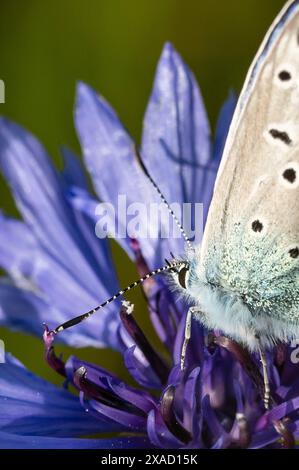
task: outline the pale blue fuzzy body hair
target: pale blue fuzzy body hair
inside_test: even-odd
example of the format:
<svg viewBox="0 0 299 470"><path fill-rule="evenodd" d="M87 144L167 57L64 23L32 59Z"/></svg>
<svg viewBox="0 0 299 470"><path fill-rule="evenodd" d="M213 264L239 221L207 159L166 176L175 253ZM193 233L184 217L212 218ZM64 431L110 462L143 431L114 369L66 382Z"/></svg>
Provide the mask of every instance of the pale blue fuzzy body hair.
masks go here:
<svg viewBox="0 0 299 470"><path fill-rule="evenodd" d="M196 319L202 323L206 328L212 330L216 329L221 331L227 336L246 346L250 351L255 351L260 347L264 349L270 348L278 342L288 342L299 338L299 322L288 320L277 312L266 311L261 308L254 309L246 303L242 290L222 282L222 277L215 263L209 270L209 275L207 275L207 271L200 266L200 248L195 251L187 254L187 262L189 265L189 273L187 281L187 289L183 291L188 298L199 309L201 313L196 313Z"/></svg>

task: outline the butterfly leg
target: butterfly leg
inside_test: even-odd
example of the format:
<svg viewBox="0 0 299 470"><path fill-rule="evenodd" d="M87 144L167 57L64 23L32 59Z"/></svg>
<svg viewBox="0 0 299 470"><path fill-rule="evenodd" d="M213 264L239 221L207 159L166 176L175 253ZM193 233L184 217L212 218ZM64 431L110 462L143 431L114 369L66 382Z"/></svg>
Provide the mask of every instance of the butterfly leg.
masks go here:
<svg viewBox="0 0 299 470"><path fill-rule="evenodd" d="M274 420L273 423L275 429L281 436L281 443L284 448L295 448L295 438L292 432L289 430L287 425L288 421L286 418L281 420ZM264 403L266 410L270 410L270 401L273 405L273 400L271 399L271 395L269 379L268 373L267 366L266 356L264 352L260 347L259 349L260 359L263 367L264 387Z"/></svg>
<svg viewBox="0 0 299 470"><path fill-rule="evenodd" d="M200 313L200 309L195 307L190 307L188 311L186 319L185 326L184 340L181 353L181 357L180 366L181 370L183 370L185 365L185 361L187 348L189 341L191 337L191 332L192 318L195 313Z"/></svg>
<svg viewBox="0 0 299 470"><path fill-rule="evenodd" d="M266 356L264 352L261 348L259 348L260 360L262 364L263 369L264 389L264 404L267 411L270 407L270 402L271 394L269 378L268 373L267 365Z"/></svg>

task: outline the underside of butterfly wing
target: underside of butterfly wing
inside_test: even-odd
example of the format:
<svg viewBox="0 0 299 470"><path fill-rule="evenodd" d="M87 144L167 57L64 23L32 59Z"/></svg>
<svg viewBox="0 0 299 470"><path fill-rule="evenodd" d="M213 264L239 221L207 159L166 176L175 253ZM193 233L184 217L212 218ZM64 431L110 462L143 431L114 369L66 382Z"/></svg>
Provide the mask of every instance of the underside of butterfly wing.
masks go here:
<svg viewBox="0 0 299 470"><path fill-rule="evenodd" d="M211 205L200 255L200 263L193 263L193 273L190 277L190 289L202 306L207 326L221 329L254 349L256 344L256 336L265 347L278 340L286 340L299 335L299 137L299 1L288 3L270 30L251 68L239 101L229 134Z"/></svg>

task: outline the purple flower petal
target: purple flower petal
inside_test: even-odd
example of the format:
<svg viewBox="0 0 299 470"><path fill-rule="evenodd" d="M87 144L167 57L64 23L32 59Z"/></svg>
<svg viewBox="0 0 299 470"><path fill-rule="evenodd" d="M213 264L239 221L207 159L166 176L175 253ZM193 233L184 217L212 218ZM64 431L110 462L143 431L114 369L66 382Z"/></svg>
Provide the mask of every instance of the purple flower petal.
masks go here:
<svg viewBox="0 0 299 470"><path fill-rule="evenodd" d="M295 411L299 409L299 396L275 407L266 413L260 419L256 425L256 429L258 430L262 429L268 425L271 425L272 421L277 421L285 417Z"/></svg>
<svg viewBox="0 0 299 470"><path fill-rule="evenodd" d="M160 414L157 410L153 410L148 414L147 429L148 436L153 445L159 448L176 449L182 447L182 442L178 439L169 431L164 422Z"/></svg>
<svg viewBox="0 0 299 470"><path fill-rule="evenodd" d="M146 414L153 406L156 406L155 401L151 395L144 391L139 390L128 385L107 371L92 364L71 357L67 362L65 367L68 372L68 377L71 381L75 375L76 377L78 387L83 390L82 385L92 393L92 398L104 391L111 400L115 399L120 403L128 404Z"/></svg>
<svg viewBox="0 0 299 470"><path fill-rule="evenodd" d="M224 436L221 436L215 443L211 448L213 450L223 449L225 441L225 440Z"/></svg>
<svg viewBox="0 0 299 470"><path fill-rule="evenodd" d="M280 386L275 390L275 394L279 396L279 398L285 401L289 399L294 397L299 396L299 379L295 380L294 380L292 384L288 386Z"/></svg>
<svg viewBox="0 0 299 470"><path fill-rule="evenodd" d="M186 374L186 370L182 370L180 366L181 365L174 365L174 366L171 370L168 379L167 386L177 386L184 383L184 381Z"/></svg>
<svg viewBox="0 0 299 470"><path fill-rule="evenodd" d="M257 449L264 448L275 442L279 439L279 436L275 429L272 427L258 433L254 434L250 445L250 449Z"/></svg>
<svg viewBox="0 0 299 470"><path fill-rule="evenodd" d="M87 371L88 378L91 383L97 384L109 392L111 392L116 395L122 400L133 403L142 410L146 412L152 407L156 406L155 399L150 395L144 391L138 390L127 385L120 381L115 375L104 369L98 366L79 360L73 356L71 356L66 363L65 367L67 372L68 379L72 381L75 373L82 367ZM147 380L145 387L149 387L150 376L146 373L144 373L145 380ZM136 360L140 368L141 364ZM152 388L152 382L150 382L150 388ZM139 373L142 376L143 371ZM131 348L134 349L135 345Z"/></svg>
<svg viewBox="0 0 299 470"><path fill-rule="evenodd" d="M97 412L99 419L105 419L112 420L120 426L124 428L129 432L139 432L146 433L146 417L137 415L130 412L121 410L107 405L99 402L95 400L91 399L88 403L93 410Z"/></svg>
<svg viewBox="0 0 299 470"><path fill-rule="evenodd" d="M147 413L156 405L154 398L145 392L130 387L119 381L117 382L114 380L109 379L108 382L111 389L113 391L123 400L129 402L134 403L135 406Z"/></svg>
<svg viewBox="0 0 299 470"><path fill-rule="evenodd" d="M191 441L192 437L190 433L179 421L174 408L175 394L176 390L174 386L169 386L164 392L161 399L160 408L161 415L169 431L178 439L183 443L187 444Z"/></svg>
<svg viewBox="0 0 299 470"><path fill-rule="evenodd" d="M117 378L116 375L109 371L99 366L79 359L75 356L70 356L66 362L65 365L67 375L70 381L72 381L72 378L75 372L82 366L89 369L89 374L93 373L96 377Z"/></svg>
<svg viewBox="0 0 299 470"><path fill-rule="evenodd" d="M150 365L146 365L142 363L138 360L134 354L136 348L135 344L125 351L124 356L124 362L126 367L132 376L140 385L150 389L161 389L161 382L153 371Z"/></svg>
<svg viewBox="0 0 299 470"><path fill-rule="evenodd" d="M202 326L199 321L192 319L191 338L188 345L185 361L186 367L188 367L188 364L202 364L204 356L204 330ZM179 364L181 359L182 346L184 339L186 318L188 310L187 306L183 304L182 308L184 312L183 316L180 321L175 339L173 350L173 358L174 364Z"/></svg>
<svg viewBox="0 0 299 470"><path fill-rule="evenodd" d="M131 420L136 416L144 417L148 414L143 409L146 404L146 400L142 400L140 395L137 405L135 402L130 402L117 395L110 385L108 380L90 380L88 370L82 366L75 372L73 380L74 384L86 397L111 408L126 412L132 415ZM102 381L106 382L106 387L102 385ZM137 395L135 392L135 399ZM151 409L152 405L148 408Z"/></svg>
<svg viewBox="0 0 299 470"><path fill-rule="evenodd" d="M184 414L184 425L192 434L194 439L196 438L198 422L198 415L196 407L197 407L200 390L199 382L200 372L200 367L196 367L189 375L185 384L183 400L184 400L183 406Z"/></svg>
<svg viewBox="0 0 299 470"><path fill-rule="evenodd" d="M210 429L214 438L218 438L220 434L221 435L226 435L224 429L218 419L211 405L210 399L211 398L207 395L206 394L202 400L202 412L204 416L205 420L205 421Z"/></svg>
<svg viewBox="0 0 299 470"><path fill-rule="evenodd" d="M299 375L299 362L295 363L291 361L291 357L292 353L294 350L294 348L288 347L287 349L286 347L284 361L281 367L280 374L281 385L289 386L295 382Z"/></svg>
<svg viewBox="0 0 299 470"><path fill-rule="evenodd" d="M172 354L174 349L178 326L182 312L184 309L184 304L180 300L175 298L168 285L164 283L162 279L160 280L156 280L153 289L148 295L148 304L150 317L156 332L161 340L166 346L170 353Z"/></svg>
<svg viewBox="0 0 299 470"><path fill-rule="evenodd" d="M241 448L245 448L249 447L251 440L251 436L252 438L250 427L244 411L244 406L243 401L242 392L240 384L237 380L234 380L233 383L235 395L236 407L236 418L231 430L230 433L233 443L233 447Z"/></svg>
<svg viewBox="0 0 299 470"><path fill-rule="evenodd" d="M32 291L19 288L11 283L10 279L0 278L0 324L11 329L25 331L38 336L41 337L43 330L43 322L50 318L56 323L56 322L60 323L63 318L61 312L51 306L37 293L32 292ZM78 332L76 334L76 339L82 342L82 338Z"/></svg>

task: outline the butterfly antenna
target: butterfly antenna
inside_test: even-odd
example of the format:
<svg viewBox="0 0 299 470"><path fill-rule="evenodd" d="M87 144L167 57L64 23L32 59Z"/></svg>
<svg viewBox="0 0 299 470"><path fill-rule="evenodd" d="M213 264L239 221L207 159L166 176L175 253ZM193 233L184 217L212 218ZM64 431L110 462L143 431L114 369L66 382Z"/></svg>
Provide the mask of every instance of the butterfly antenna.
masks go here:
<svg viewBox="0 0 299 470"><path fill-rule="evenodd" d="M141 158L141 156L137 148L135 146L135 150L138 161L142 168L145 174L157 192L160 198L167 208L169 212L173 218L183 237L187 245L190 249L192 249L192 245L189 238L188 238L183 226L176 215L168 202L159 187L153 179L151 175L149 173L144 163Z"/></svg>
<svg viewBox="0 0 299 470"><path fill-rule="evenodd" d="M80 323L88 318L94 314L101 309L105 307L116 299L132 289L141 284L146 280L161 273L168 271L171 271L185 263L181 261L176 261L169 263L163 267L150 272L138 280L134 282L111 297L103 303L99 305L93 309L70 320L60 325L50 332L56 335L57 334Z"/></svg>

